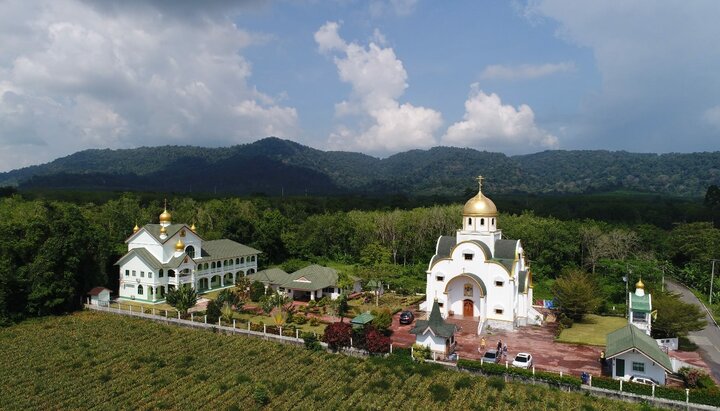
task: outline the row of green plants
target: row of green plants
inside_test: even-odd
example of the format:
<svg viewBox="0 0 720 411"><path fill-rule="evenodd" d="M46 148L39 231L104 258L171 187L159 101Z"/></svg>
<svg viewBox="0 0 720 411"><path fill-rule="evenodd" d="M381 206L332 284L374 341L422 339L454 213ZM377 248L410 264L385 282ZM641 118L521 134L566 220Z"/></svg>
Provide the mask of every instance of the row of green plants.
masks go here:
<svg viewBox="0 0 720 411"><path fill-rule="evenodd" d="M506 367L500 364L489 362L484 362L464 359L460 359L457 364L458 368L473 371L480 371L484 374L489 375L504 375L515 376L525 378L533 378L536 380L542 381L552 385L565 386L579 388L581 384L580 378L570 375L562 375L550 372L533 370L513 367Z"/></svg>
<svg viewBox="0 0 720 411"><path fill-rule="evenodd" d="M577 388L581 387L581 378L569 375L562 375L550 372L525 369L513 367L507 368L503 365L489 362L482 362L473 360L461 359L458 362L458 368L473 371L479 371L486 375L506 375L538 380L551 384ZM706 375L700 377L706 385L698 385L690 391L689 398L692 403L720 406L720 393L711 378ZM655 397L680 401L686 401L686 389L662 386L655 386ZM652 396L652 387L648 385L629 382L623 382L621 391L635 394L648 396ZM620 380L597 376L592 376L592 386L609 390L620 391Z"/></svg>
<svg viewBox="0 0 720 411"><path fill-rule="evenodd" d="M131 317L86 311L68 315L29 320L13 326L0 328L0 344L3 348L3 359L0 363L0 388L3 409L206 409L229 410L252 409L392 409L401 410L446 408L451 409L481 409L514 410L526 404L541 409L639 410L638 405L589 397L544 387L510 383L456 372L431 364L415 364L406 351L383 357L358 358L240 336L233 336L162 324Z"/></svg>

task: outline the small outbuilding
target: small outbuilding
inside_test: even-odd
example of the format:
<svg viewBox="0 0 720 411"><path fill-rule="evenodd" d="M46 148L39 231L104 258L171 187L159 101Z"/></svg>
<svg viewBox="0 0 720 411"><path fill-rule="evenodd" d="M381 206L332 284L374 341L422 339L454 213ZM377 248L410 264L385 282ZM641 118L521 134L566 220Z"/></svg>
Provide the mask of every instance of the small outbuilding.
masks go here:
<svg viewBox="0 0 720 411"><path fill-rule="evenodd" d="M634 325L630 324L607 335L606 359L611 362L611 376L614 378L628 380L631 376L648 377L664 385L666 381L666 373L673 373L673 368L669 356L658 346L657 342L643 331Z"/></svg>
<svg viewBox="0 0 720 411"><path fill-rule="evenodd" d="M95 287L86 294L90 296L90 304L92 305L105 307L109 306L111 290L107 288L103 287Z"/></svg>
<svg viewBox="0 0 720 411"><path fill-rule="evenodd" d="M456 326L445 321L442 317L437 299L436 298L429 316L427 320L417 320L415 326L410 332L416 335L416 344L427 346L431 351L448 355L454 350L455 344L454 335L456 331Z"/></svg>
<svg viewBox="0 0 720 411"><path fill-rule="evenodd" d="M350 322L353 327L362 328L369 324L374 320L374 316L369 312L365 312L353 318Z"/></svg>

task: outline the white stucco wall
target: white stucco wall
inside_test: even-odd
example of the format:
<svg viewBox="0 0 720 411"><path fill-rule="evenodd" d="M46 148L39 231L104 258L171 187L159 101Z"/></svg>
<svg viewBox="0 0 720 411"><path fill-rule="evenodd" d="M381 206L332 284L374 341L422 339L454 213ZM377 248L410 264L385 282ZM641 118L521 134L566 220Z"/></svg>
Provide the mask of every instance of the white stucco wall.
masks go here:
<svg viewBox="0 0 720 411"><path fill-rule="evenodd" d="M423 335L416 335L416 344L423 345L429 347L432 351L444 353L446 352L447 345L446 344L446 339L442 337L432 335L431 332Z"/></svg>
<svg viewBox="0 0 720 411"><path fill-rule="evenodd" d="M665 370L649 358L638 352L628 352L612 358L612 366L613 378L621 378L628 379L632 376L642 376L651 378L657 381L661 384L665 384ZM616 364L617 358L625 360L625 371L623 375L617 375ZM644 363L645 372L633 371L633 362Z"/></svg>

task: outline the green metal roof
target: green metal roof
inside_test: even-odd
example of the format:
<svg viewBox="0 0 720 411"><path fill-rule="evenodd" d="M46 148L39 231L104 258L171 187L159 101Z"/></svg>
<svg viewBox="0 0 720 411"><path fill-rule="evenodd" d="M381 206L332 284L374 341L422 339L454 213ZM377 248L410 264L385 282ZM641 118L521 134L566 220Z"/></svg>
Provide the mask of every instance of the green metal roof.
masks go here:
<svg viewBox="0 0 720 411"><path fill-rule="evenodd" d="M281 287L306 291L311 291L321 289L328 287L336 287L338 279L338 272L334 269L313 264L297 271L291 274L289 279L281 285Z"/></svg>
<svg viewBox="0 0 720 411"><path fill-rule="evenodd" d="M203 241L202 246L202 257L210 259L219 259L240 257L259 254L262 252L253 248L228 239L221 239L219 240Z"/></svg>
<svg viewBox="0 0 720 411"><path fill-rule="evenodd" d="M151 268L158 269L162 268L162 264L148 251L144 248L134 248L127 253L116 262L115 265L120 265L129 258L133 256L138 256L144 260Z"/></svg>
<svg viewBox="0 0 720 411"><path fill-rule="evenodd" d="M354 325L364 325L370 323L374 318L374 316L369 312L364 312L351 320L350 323Z"/></svg>
<svg viewBox="0 0 720 411"><path fill-rule="evenodd" d="M642 296L639 296L634 293L630 293L630 310L640 312L644 312L648 313L652 311L650 295L646 294Z"/></svg>
<svg viewBox="0 0 720 411"><path fill-rule="evenodd" d="M275 285L281 285L288 281L291 275L279 268L272 268L263 270L246 276L252 281L259 281L266 284Z"/></svg>
<svg viewBox="0 0 720 411"><path fill-rule="evenodd" d="M493 257L499 259L509 259L514 260L517 247L518 240L497 240L495 243L495 252Z"/></svg>
<svg viewBox="0 0 720 411"><path fill-rule="evenodd" d="M608 334L606 338L606 358L612 358L633 349L639 351L652 360L661 366L669 372L672 372L672 365L670 359L667 354L660 349L656 341L634 325L629 324L624 327Z"/></svg>
<svg viewBox="0 0 720 411"><path fill-rule="evenodd" d="M456 326L453 324L446 323L442 317L437 300L435 300L428 320L417 320L415 326L411 331L412 334L423 335L430 331L435 335L447 338L451 337L456 332Z"/></svg>
<svg viewBox="0 0 720 411"><path fill-rule="evenodd" d="M526 270L521 270L520 272L519 270L518 281L518 293L520 294L524 293L526 288L528 277L528 271Z"/></svg>

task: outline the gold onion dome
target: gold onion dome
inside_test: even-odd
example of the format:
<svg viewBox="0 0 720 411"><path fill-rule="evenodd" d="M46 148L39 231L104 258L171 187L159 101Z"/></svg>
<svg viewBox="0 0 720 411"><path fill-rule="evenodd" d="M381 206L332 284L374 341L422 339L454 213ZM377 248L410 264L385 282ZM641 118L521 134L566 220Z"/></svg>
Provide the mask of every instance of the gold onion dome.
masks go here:
<svg viewBox="0 0 720 411"><path fill-rule="evenodd" d="M644 289L644 284L641 279L636 283L636 288L643 289Z"/></svg>
<svg viewBox="0 0 720 411"><path fill-rule="evenodd" d="M190 228L190 230L194 232L196 231L196 227L194 223L193 223Z"/></svg>
<svg viewBox="0 0 720 411"><path fill-rule="evenodd" d="M139 231L139 227L136 223L133 229L133 233L137 233Z"/></svg>
<svg viewBox="0 0 720 411"><path fill-rule="evenodd" d="M159 219L161 223L164 222L170 222L171 220L171 214L165 209L162 214L161 213Z"/></svg>
<svg viewBox="0 0 720 411"><path fill-rule="evenodd" d="M178 240L175 245L175 250L178 251L183 251L185 246L181 239L178 239Z"/></svg>
<svg viewBox="0 0 720 411"><path fill-rule="evenodd" d="M161 236L163 234L167 234L167 230L166 227L162 226L160 228L160 232Z"/></svg>
<svg viewBox="0 0 720 411"><path fill-rule="evenodd" d="M496 207L492 200L483 195L482 190L482 183L483 177L478 177L479 185L479 190L476 196L467 201L463 209L463 216L482 217L495 217L499 215Z"/></svg>

